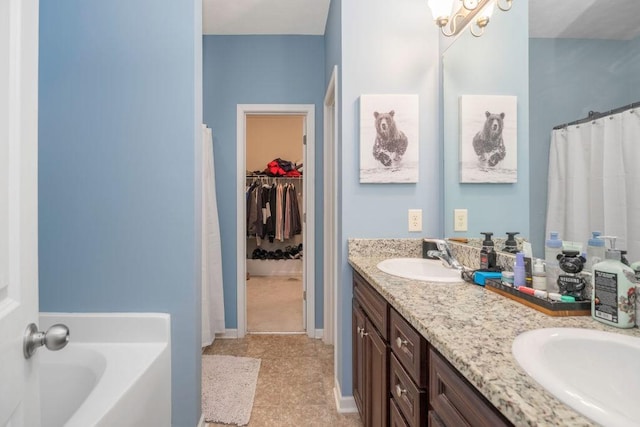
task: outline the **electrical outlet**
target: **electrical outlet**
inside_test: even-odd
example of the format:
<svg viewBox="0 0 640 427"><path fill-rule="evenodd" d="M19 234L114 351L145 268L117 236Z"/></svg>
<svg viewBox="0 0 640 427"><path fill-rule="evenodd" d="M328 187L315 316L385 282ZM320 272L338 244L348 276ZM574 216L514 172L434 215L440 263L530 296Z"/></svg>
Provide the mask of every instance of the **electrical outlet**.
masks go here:
<svg viewBox="0 0 640 427"><path fill-rule="evenodd" d="M422 232L422 209L408 209L408 232Z"/></svg>
<svg viewBox="0 0 640 427"><path fill-rule="evenodd" d="M454 209L454 231L468 231L468 214L467 209Z"/></svg>

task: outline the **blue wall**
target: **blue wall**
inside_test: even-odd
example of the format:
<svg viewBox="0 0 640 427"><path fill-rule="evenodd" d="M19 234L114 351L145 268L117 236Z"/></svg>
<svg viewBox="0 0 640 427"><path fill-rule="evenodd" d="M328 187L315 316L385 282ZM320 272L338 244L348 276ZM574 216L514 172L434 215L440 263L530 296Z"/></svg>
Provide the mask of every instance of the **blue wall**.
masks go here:
<svg viewBox="0 0 640 427"><path fill-rule="evenodd" d="M530 180L531 240L538 257L543 255L546 218L548 163L551 130L555 126L586 117L590 110L603 112L640 100L640 37L630 41L566 39L530 39L530 131L531 145L530 149L531 173Z"/></svg>
<svg viewBox="0 0 640 427"><path fill-rule="evenodd" d="M213 129L216 185L223 252L222 256L225 303L225 318L227 328L237 328L237 251L236 232L237 228L236 195L236 140L237 104L315 104L315 142L316 170L315 184L316 198L315 234L316 328L322 328L323 304L323 253L322 240L323 236L322 141L322 114L325 86L324 37L320 36L204 36L203 51L204 122Z"/></svg>
<svg viewBox="0 0 640 427"><path fill-rule="evenodd" d="M446 236L461 235L479 238L480 231L492 231L498 236L504 236L505 231L518 231L525 237L529 233L529 143L528 120L529 115L528 64L528 3L515 1L509 12L496 10L482 38L475 38L467 30L446 52L443 59L444 149L445 176L444 181L444 228ZM459 154L459 99L460 95L517 95L517 120L518 166L517 184L460 184L458 164ZM466 208L468 212L468 232L453 232L453 212L455 208Z"/></svg>
<svg viewBox="0 0 640 427"><path fill-rule="evenodd" d="M201 5L199 1L142 0L138 1L69 0L64 2L40 1L39 194L39 235L40 307L42 311L79 312L166 312L171 314L172 336L172 425L195 427L200 416L200 350L199 217L199 191L195 183L200 133L196 131L196 123L201 121L198 103L201 82L197 81L198 44L196 34L200 37Z"/></svg>
<svg viewBox="0 0 640 427"><path fill-rule="evenodd" d="M343 395L350 395L352 390L351 343L351 270L347 262L347 239L353 237L417 237L425 235L442 236L441 165L441 144L438 137L439 123L438 89L439 75L438 28L431 23L431 15L425 0L410 0L390 3L384 0L352 0L341 3L342 49L342 92L340 105L341 125L341 171L339 232L340 236L340 282L337 298L338 338L340 344L338 358L338 377ZM359 184L359 97L363 94L419 94L419 180L417 184ZM419 233L407 233L407 211L410 207L423 209L423 231Z"/></svg>

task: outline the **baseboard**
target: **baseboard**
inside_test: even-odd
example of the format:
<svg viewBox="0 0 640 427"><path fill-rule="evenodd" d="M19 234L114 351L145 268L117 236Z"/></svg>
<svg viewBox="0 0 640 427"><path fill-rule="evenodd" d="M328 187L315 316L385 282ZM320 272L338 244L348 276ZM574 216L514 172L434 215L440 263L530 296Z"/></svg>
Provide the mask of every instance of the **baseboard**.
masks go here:
<svg viewBox="0 0 640 427"><path fill-rule="evenodd" d="M204 414L202 414L198 423L196 427L205 427L206 425L204 417Z"/></svg>
<svg viewBox="0 0 640 427"><path fill-rule="evenodd" d="M339 382L336 377L335 381L334 394L336 409L338 413L357 413L358 411L355 401L353 396L342 396Z"/></svg>
<svg viewBox="0 0 640 427"><path fill-rule="evenodd" d="M224 333L216 333L215 339L238 339L238 329L226 329ZM315 329L315 333L313 338L318 339L322 339L324 335L324 329ZM305 334L305 332L281 332L277 334ZM274 334L274 332L266 332L262 334ZM253 332L252 334L261 334L259 333Z"/></svg>
<svg viewBox="0 0 640 427"><path fill-rule="evenodd" d="M236 329L226 329L224 333L216 333L215 338L218 339L237 339L238 337L238 330Z"/></svg>

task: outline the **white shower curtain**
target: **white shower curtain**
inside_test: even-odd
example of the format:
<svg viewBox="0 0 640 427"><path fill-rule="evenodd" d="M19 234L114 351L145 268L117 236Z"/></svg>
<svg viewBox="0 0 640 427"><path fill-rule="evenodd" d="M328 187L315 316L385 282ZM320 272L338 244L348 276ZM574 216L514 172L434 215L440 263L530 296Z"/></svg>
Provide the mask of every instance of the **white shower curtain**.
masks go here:
<svg viewBox="0 0 640 427"><path fill-rule="evenodd" d="M592 231L601 231L604 235L617 236L616 248L628 250L627 258L632 262L640 260L640 174L640 109L635 108L585 123L552 131L549 162L546 239L551 231L558 231L562 240L582 242L585 250Z"/></svg>
<svg viewBox="0 0 640 427"><path fill-rule="evenodd" d="M208 346L214 341L216 332L225 332L224 306L220 234L215 185L212 131L203 124L202 128L203 154L202 174L203 178L202 187L202 326L202 347Z"/></svg>

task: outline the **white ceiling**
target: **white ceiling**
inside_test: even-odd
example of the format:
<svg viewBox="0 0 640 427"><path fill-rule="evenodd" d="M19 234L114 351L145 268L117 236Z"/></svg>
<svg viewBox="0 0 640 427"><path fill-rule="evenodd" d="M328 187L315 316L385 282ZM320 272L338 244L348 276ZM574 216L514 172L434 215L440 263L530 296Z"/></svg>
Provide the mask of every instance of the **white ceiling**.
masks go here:
<svg viewBox="0 0 640 427"><path fill-rule="evenodd" d="M203 33L219 35L279 34L292 35L324 35L330 0L203 0Z"/></svg>
<svg viewBox="0 0 640 427"><path fill-rule="evenodd" d="M270 34L285 34L324 35L330 0L203 0L203 33L221 35ZM640 0L529 0L529 31L531 37L554 38L592 38L629 40L640 36Z"/></svg>
<svg viewBox="0 0 640 427"><path fill-rule="evenodd" d="M640 0L529 0L529 29L530 37L553 38L579 38L629 40L638 37L640 33Z"/></svg>

